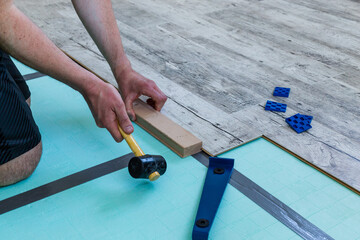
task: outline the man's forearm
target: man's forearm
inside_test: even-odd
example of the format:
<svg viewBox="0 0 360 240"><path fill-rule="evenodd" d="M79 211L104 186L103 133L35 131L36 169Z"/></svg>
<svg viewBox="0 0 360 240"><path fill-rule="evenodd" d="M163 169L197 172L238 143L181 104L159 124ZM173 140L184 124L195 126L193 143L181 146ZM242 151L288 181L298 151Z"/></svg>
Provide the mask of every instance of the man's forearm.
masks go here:
<svg viewBox="0 0 360 240"><path fill-rule="evenodd" d="M101 81L94 76L94 75L80 67L70 59L49 40L36 25L31 22L26 16L13 5L12 1L0 0L0 47L14 57L33 68L61 81L79 91L83 91L86 87L90 86L93 81Z"/></svg>
<svg viewBox="0 0 360 240"><path fill-rule="evenodd" d="M78 15L89 33L95 42L101 52L108 62L115 76L116 77L120 75L122 71L131 67L130 63L128 60L124 51L119 31L116 22L110 0L72 0L74 6Z"/></svg>

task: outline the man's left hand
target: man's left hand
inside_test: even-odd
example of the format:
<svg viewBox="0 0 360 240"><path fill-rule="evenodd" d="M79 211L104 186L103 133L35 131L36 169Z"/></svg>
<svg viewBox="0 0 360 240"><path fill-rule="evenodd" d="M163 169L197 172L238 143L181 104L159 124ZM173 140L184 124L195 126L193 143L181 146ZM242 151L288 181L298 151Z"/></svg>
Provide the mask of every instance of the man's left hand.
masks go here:
<svg viewBox="0 0 360 240"><path fill-rule="evenodd" d="M125 104L126 110L128 114L133 121L137 119L133 108L133 102L142 95L148 96L149 98L147 101L155 110L160 111L164 105L167 99L166 95L159 89L155 82L151 80L146 78L140 74L135 71L131 68L124 70L117 76L117 80L119 87L121 93Z"/></svg>

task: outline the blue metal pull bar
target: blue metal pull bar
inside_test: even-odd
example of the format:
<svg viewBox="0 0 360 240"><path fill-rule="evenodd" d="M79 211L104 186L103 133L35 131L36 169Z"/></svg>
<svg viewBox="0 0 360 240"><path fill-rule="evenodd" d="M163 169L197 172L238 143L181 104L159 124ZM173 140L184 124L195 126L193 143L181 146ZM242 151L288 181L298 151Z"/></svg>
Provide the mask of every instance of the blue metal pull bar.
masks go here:
<svg viewBox="0 0 360 240"><path fill-rule="evenodd" d="M209 157L209 165L203 189L193 230L192 237L193 240L201 240L208 239L210 229L214 220L217 210L219 206L226 187L230 179L234 164L234 159L221 158Z"/></svg>

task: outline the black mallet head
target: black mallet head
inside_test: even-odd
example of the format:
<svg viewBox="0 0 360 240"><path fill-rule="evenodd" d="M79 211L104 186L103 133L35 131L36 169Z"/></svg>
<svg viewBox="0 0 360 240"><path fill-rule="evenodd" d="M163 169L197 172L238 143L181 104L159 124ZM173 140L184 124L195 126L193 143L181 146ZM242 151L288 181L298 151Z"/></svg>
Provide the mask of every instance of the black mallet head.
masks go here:
<svg viewBox="0 0 360 240"><path fill-rule="evenodd" d="M130 175L134 178L140 178L149 179L150 181L154 181L158 179L159 177L165 173L167 166L165 159L161 156L157 155L145 155L138 157L134 157L129 161L128 168Z"/></svg>

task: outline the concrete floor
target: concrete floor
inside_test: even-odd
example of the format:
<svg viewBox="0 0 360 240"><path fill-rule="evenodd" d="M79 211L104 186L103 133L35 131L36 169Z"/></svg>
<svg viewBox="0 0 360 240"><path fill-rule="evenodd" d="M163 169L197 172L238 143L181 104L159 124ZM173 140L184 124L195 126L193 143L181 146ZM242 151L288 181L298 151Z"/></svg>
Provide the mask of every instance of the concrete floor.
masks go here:
<svg viewBox="0 0 360 240"><path fill-rule="evenodd" d="M134 0L112 1L127 53L135 70L156 81L169 98L162 112L203 140L205 151L215 155L260 136L264 135L349 185L360 191L360 82L357 78L360 74L360 42L359 38L360 4L349 0L340 1L308 0L292 1L288 0L240 1L218 0L154 0L148 1ZM28 16L60 47L108 80L114 82L110 69L81 24L70 2L62 0L36 1L19 0L15 3ZM313 128L299 135L287 126L284 119L298 113L314 116ZM264 105L268 99L289 104L287 113L264 112ZM272 93L275 86L291 87L289 99L272 97Z"/></svg>

